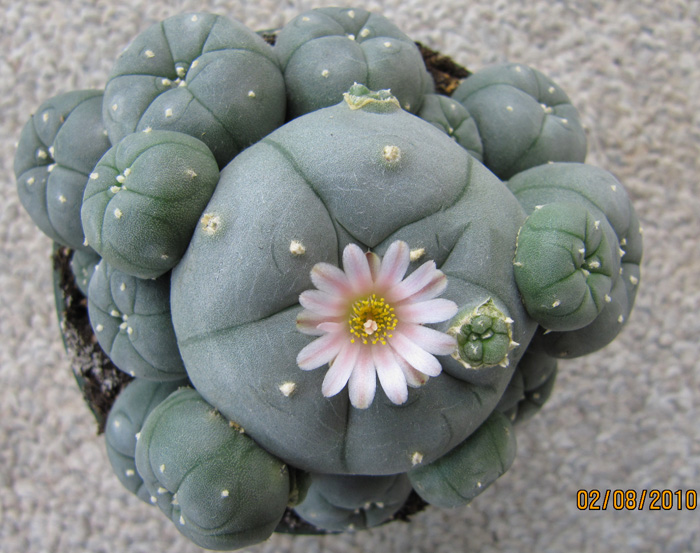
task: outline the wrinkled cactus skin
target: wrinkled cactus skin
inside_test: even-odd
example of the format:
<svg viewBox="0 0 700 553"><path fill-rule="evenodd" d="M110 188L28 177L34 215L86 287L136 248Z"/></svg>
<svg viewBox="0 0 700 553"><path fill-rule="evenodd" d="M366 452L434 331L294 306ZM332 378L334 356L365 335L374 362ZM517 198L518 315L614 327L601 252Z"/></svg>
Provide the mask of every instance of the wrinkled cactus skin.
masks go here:
<svg viewBox="0 0 700 553"><path fill-rule="evenodd" d="M196 224L218 181L219 173L217 164L211 152L204 143L179 131L154 131L130 134L104 154L95 167L85 188L81 216L88 243L115 268L139 278L156 278L168 272L179 260L187 247Z"/></svg>
<svg viewBox="0 0 700 553"><path fill-rule="evenodd" d="M577 111L566 94L557 84L537 70L521 64L508 63L490 66L466 78L452 95L453 99L463 104L476 122L483 145L483 161L500 179L507 179L526 169L551 162L584 162L587 150L587 140Z"/></svg>
<svg viewBox="0 0 700 553"><path fill-rule="evenodd" d="M450 282L444 296L460 305L477 305L493 298L513 320L513 341L527 345L537 326L524 311L512 274L515 239L525 216L518 202L495 176L446 135L388 100L369 101L360 89L357 95L335 106L312 112L285 125L237 157L224 171L202 219L217 225L199 224L189 249L173 272L171 299L174 326L188 373L198 391L227 417L238 422L262 446L292 465L307 471L343 474L395 474L411 469L419 459L429 464L463 440L486 418L498 401L524 348L510 351L511 363L477 370L467 368L449 356L441 359L445 373L410 393L408 402L399 408L380 395L363 413L349 408L347 392L328 399L319 394L321 371L300 371L294 357L310 340L295 329L299 293L310 287L309 272L321 260L337 265L340 251L351 241L382 254L391 241L402 240L423 252L422 260L434 259ZM289 249L293 240L305 244L305 253L297 256ZM387 144L400 151L400 156L383 157ZM272 408L260 410L260 401ZM494 274L511 275L495 280ZM423 420L419 427L410 421Z"/></svg>
<svg viewBox="0 0 700 553"><path fill-rule="evenodd" d="M88 311L91 325L100 345L117 367L122 371L136 377L159 381L184 379L186 372L177 346L169 306L170 274L155 280L139 279L112 268L104 259L96 267L88 288Z"/></svg>
<svg viewBox="0 0 700 553"><path fill-rule="evenodd" d="M312 474L310 487L303 502L295 507L296 513L308 522L325 531L337 532L370 528L386 522L402 507L412 490L411 483L405 474L382 476L371 476Z"/></svg>
<svg viewBox="0 0 700 553"><path fill-rule="evenodd" d="M136 448L136 468L154 502L172 520L177 529L201 547L219 550L230 550L261 542L269 537L282 518L290 496L289 470L283 463L262 449L237 426L225 419L193 389L184 388L174 392L149 414L140 433Z"/></svg>
<svg viewBox="0 0 700 553"><path fill-rule="evenodd" d="M103 107L103 119L113 145L130 133L150 128L183 132L204 141L222 167L239 152L284 122L286 109L284 80L271 47L258 35L237 21L206 13L187 13L174 16L152 26L136 37L115 63L106 86Z"/></svg>
<svg viewBox="0 0 700 553"><path fill-rule="evenodd" d="M78 250L87 250L80 218L80 210L87 179L94 166L110 146L101 117L102 90L81 90L68 92L54 97L43 103L22 130L14 160L14 168L20 200L36 225L42 232L59 244Z"/></svg>
<svg viewBox="0 0 700 553"><path fill-rule="evenodd" d="M110 411L105 428L105 441L108 457L115 473L122 484L144 502L151 504L151 496L136 469L135 458L136 443L146 418L151 411L172 393L179 388L187 385L187 380L159 382L142 379L134 379L120 393Z"/></svg>
<svg viewBox="0 0 700 553"><path fill-rule="evenodd" d="M338 103L344 94L355 82L364 84L373 90L390 89L403 108L413 113L421 107L423 94L431 80L417 46L387 18L360 8L319 8L301 14L286 24L279 33L274 49L283 69L289 103L289 119Z"/></svg>

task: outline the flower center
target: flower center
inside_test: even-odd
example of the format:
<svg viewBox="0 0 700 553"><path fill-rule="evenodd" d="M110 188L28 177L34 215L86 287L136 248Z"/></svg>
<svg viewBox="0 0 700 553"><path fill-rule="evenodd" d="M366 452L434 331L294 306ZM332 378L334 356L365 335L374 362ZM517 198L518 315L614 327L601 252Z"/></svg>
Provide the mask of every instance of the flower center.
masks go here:
<svg viewBox="0 0 700 553"><path fill-rule="evenodd" d="M364 344L370 343L374 344L380 343L386 345L386 339L392 337L391 331L395 329L398 322L394 313L394 309L382 298L378 298L373 294L367 298L355 301L352 306L349 321L350 332ZM355 338L351 338L351 343L355 343Z"/></svg>

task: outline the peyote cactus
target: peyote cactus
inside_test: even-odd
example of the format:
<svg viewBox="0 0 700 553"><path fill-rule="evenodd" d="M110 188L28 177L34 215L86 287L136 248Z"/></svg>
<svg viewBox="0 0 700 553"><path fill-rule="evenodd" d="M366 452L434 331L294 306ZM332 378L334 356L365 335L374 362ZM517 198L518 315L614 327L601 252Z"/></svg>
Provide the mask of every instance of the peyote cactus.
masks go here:
<svg viewBox="0 0 700 553"><path fill-rule="evenodd" d="M319 8L300 14L281 29L276 40L275 49L283 71L288 95L289 119L320 108L335 105L354 82L360 82L374 90L390 89L405 110L415 113L421 106L424 93L430 85L430 79L417 46L387 18L358 8L332 8Z"/></svg>
<svg viewBox="0 0 700 553"><path fill-rule="evenodd" d="M557 84L537 70L520 64L501 64L488 67L471 75L452 93L452 98L461 103L475 120L483 145L483 162L500 178L507 179L524 170L538 165L560 161L584 162L587 149L587 140L579 119L578 112L566 94Z"/></svg>
<svg viewBox="0 0 700 553"><path fill-rule="evenodd" d="M20 200L40 230L59 244L80 250L87 249L80 219L82 200L88 176L97 162L110 146L101 118L102 92L95 90L70 91L56 96L42 104L25 126L20 137L14 161L14 168Z"/></svg>
<svg viewBox="0 0 700 553"><path fill-rule="evenodd" d="M146 418L150 412L178 388L187 386L187 380L181 380L161 382L143 379L135 379L124 388L111 408L105 427L105 441L108 457L115 473L123 485L143 501L150 504L152 497L136 468L135 459L137 441Z"/></svg>
<svg viewBox="0 0 700 553"><path fill-rule="evenodd" d="M85 190L80 214L87 242L115 268L140 278L156 278L166 273L176 265L187 247L202 210L210 198L219 178L218 166L211 152L203 142L186 134L172 131L149 131L130 134L105 153L91 173Z"/></svg>
<svg viewBox="0 0 700 553"><path fill-rule="evenodd" d="M148 503L156 504L184 535L206 549L237 549L264 540L274 531L323 533L363 529L406 517L428 503L450 508L467 504L509 469L516 452L516 426L538 411L553 391L559 359L587 354L609 344L628 320L639 284L642 249L640 224L623 186L608 172L583 163L587 140L568 96L543 74L518 63L487 68L447 87L430 77L414 43L384 17L358 8L325 8L305 12L265 40L243 25L212 14L184 14L167 19L138 36L116 63L104 92L82 92L49 101L30 121L22 135L15 164L20 195L37 194L24 204L42 230L75 249L71 270L85 295L94 336L118 369L137 378L122 391L107 420L106 441L110 460L123 485ZM48 200L63 166L73 168L70 230L61 230ZM82 136L95 139L85 148Z"/></svg>
<svg viewBox="0 0 700 553"><path fill-rule="evenodd" d="M136 37L116 61L106 86L103 105L103 118L111 141L114 145L129 133L150 129L172 130L189 134L205 142L222 167L241 150L258 140L284 122L286 109L284 80L271 47L258 35L240 23L221 16L204 13L189 13L174 16L152 26Z"/></svg>
<svg viewBox="0 0 700 553"><path fill-rule="evenodd" d="M451 319L458 307L493 300L509 318L513 341L526 345L537 327L524 311L513 277L494 281L492 274L511 272L517 232L525 217L520 204L499 180L445 134L403 110L391 94L374 94L357 84L340 104L296 118L238 156L224 171L204 215L219 220L215 233L200 224L182 261L173 271L171 298L173 322L189 377L202 395L264 447L294 466L315 472L346 474L396 474L436 459L465 439L488 415L498 401L524 348L516 347L500 359L484 371L469 369L450 357L455 339L421 325ZM332 349L317 353L299 331L322 335L319 324L331 325L324 343ZM376 370L384 393L373 402L375 370L383 367L375 356L389 357L387 372ZM342 373L325 381L323 371L303 372L334 360L332 371ZM370 303L352 308L359 323L341 321L356 300ZM378 256L367 260L357 244L385 256L380 269ZM333 347L347 336L359 342L347 351ZM491 252L480 264L470 263L482 250ZM237 309L220 309L222 295ZM412 262L415 274L400 282ZM364 325L372 319L380 326L373 331ZM427 377L439 375L443 366L448 373L426 383ZM448 284L443 299L432 299ZM342 256L345 277L336 268ZM260 401L275 408L261 412ZM337 393L348 383L350 395ZM385 324L376 316L387 311ZM372 348L362 349L369 335ZM442 366L432 354L443 355ZM320 291L304 292L314 284ZM407 383L418 387L408 394ZM436 329L447 331L447 322ZM416 370L399 368L406 363ZM410 424L419 417L421 426Z"/></svg>
<svg viewBox="0 0 700 553"><path fill-rule="evenodd" d="M113 268L103 259L95 268L88 290L88 308L90 321L99 343L119 369L133 376L159 381L183 379L187 375L180 356L171 320L169 300L170 276L165 275L158 279L139 279Z"/></svg>

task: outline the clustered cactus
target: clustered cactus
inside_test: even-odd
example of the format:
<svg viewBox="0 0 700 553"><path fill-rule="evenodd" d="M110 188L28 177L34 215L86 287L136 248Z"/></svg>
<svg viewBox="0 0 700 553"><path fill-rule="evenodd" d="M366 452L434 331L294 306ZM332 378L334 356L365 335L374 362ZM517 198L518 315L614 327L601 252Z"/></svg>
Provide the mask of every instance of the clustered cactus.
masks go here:
<svg viewBox="0 0 700 553"><path fill-rule="evenodd" d="M73 250L72 269L87 300L94 336L118 369L135 378L117 397L106 424L107 453L119 480L142 500L158 506L183 534L202 547L229 551L265 540L274 531L290 531L288 513L326 533L365 528L391 521L412 496L443 507L464 506L509 469L515 455L515 425L538 411L553 390L558 359L585 355L612 342L629 317L640 278L641 227L624 188L610 173L584 163L587 141L576 110L561 88L538 71L520 64L496 65L465 78L451 96L436 88L416 45L386 18L359 8L322 8L303 13L267 38L226 17L203 13L178 14L142 32L117 59L104 91L71 91L46 101L29 120L19 141L14 167L21 201L38 227L57 243Z"/></svg>

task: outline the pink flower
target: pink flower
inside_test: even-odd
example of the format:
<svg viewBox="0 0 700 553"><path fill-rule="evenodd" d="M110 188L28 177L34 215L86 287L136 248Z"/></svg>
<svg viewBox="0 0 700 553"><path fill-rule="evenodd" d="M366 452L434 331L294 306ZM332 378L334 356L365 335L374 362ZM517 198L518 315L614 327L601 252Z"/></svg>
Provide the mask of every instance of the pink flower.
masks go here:
<svg viewBox="0 0 700 553"><path fill-rule="evenodd" d="M351 405L361 409L369 407L374 398L377 377L389 399L395 404L403 404L408 398L408 386L417 387L441 373L442 367L435 355L450 355L457 345L454 337L422 325L444 321L455 315L458 309L454 302L437 298L447 286L447 278L436 266L434 261L427 261L404 279L410 260L409 246L404 242L395 240L389 247L383 259L371 252L365 253L356 245L350 244L342 251L343 270L328 263L318 263L311 269L311 280L318 290L307 290L301 294L299 300L304 309L297 318L297 327L301 332L319 337L301 350L296 358L299 368L310 371L328 363L329 367L322 385L322 394L327 397L336 396L347 384Z"/></svg>

